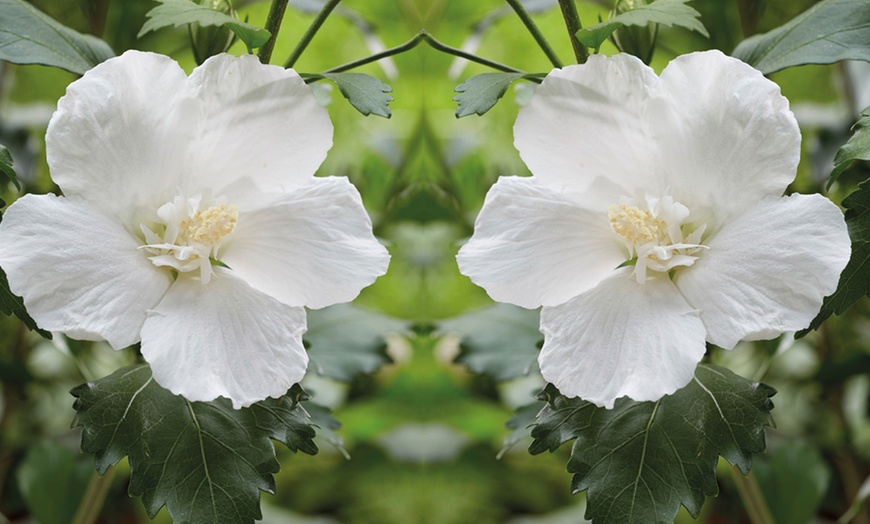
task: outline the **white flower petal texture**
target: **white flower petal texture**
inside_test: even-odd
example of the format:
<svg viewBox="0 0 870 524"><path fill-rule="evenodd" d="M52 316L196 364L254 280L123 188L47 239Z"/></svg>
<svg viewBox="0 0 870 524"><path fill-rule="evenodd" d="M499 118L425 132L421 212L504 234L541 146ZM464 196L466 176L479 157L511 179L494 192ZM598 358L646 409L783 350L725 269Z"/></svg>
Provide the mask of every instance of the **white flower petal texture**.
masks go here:
<svg viewBox="0 0 870 524"><path fill-rule="evenodd" d="M162 387L199 402L226 396L236 408L281 395L304 376L308 359L301 341L306 327L305 306L318 308L350 300L387 270L390 256L376 238L358 192L345 178L313 176L332 144L332 123L300 76L292 70L261 64L255 56L216 55L187 76L175 61L157 54L130 51L93 68L69 87L49 125L46 140L50 172L65 196L25 196L10 206L0 223L0 266L6 271L12 291L22 296L29 313L42 328L89 340L105 339L117 350L141 341L141 350Z"/></svg>
<svg viewBox="0 0 870 524"><path fill-rule="evenodd" d="M500 179L489 192L472 236L456 256L462 272L487 291L492 298L525 307L543 306L540 328L546 340L538 359L543 376L562 392L610 408L620 396L642 401L655 400L688 384L708 342L730 349L740 340L768 339L807 326L821 306L823 298L833 292L850 255L850 240L841 211L821 195L782 195L795 174L800 155L800 130L778 86L747 65L714 50L677 57L659 76L631 55L593 56L585 64L553 70L538 88L530 103L521 109L514 128L515 144L533 177Z"/></svg>

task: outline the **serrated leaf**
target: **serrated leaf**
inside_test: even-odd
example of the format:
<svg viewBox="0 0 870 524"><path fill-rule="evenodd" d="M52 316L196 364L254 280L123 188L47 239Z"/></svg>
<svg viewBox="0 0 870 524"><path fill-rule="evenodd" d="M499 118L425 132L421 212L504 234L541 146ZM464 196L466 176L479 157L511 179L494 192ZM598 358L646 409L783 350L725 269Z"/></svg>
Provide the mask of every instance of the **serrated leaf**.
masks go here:
<svg viewBox="0 0 870 524"><path fill-rule="evenodd" d="M0 311L6 315L11 316L13 315L19 318L26 326L30 331L35 331L45 338L51 338L51 334L39 328L27 312L21 298L16 295L10 290L5 272L0 267Z"/></svg>
<svg viewBox="0 0 870 524"><path fill-rule="evenodd" d="M539 312L505 304L497 304L491 307L473 311L441 323L438 329L439 334L455 333L462 336L460 343L460 352L455 361L463 364L475 373L488 375L497 381L504 381L526 375L537 368L537 357L543 336L539 330Z"/></svg>
<svg viewBox="0 0 870 524"><path fill-rule="evenodd" d="M271 33L265 29L254 26L226 14L188 0L156 0L160 5L150 10L146 15L148 19L139 32L136 38L140 38L149 32L170 26L179 27L188 24L197 24L204 27L211 26L224 26L229 29L243 41L249 50L263 45L271 38Z"/></svg>
<svg viewBox="0 0 870 524"><path fill-rule="evenodd" d="M540 400L532 403L519 407L512 418L505 424L506 428L512 430L510 434L505 438L502 447L497 456L498 460L509 450L523 440L530 436L531 430L531 426L535 423L540 412L547 403Z"/></svg>
<svg viewBox="0 0 870 524"><path fill-rule="evenodd" d="M341 304L318 310L308 311L308 329L304 337L309 345L309 368L321 375L341 381L348 381L359 375L374 373L383 365L391 361L386 352L386 342L385 335L392 333L405 333L408 328L407 324L379 313L347 304Z"/></svg>
<svg viewBox="0 0 870 524"><path fill-rule="evenodd" d="M228 400L222 398L209 402L190 402L162 388L153 380L149 365L141 365L121 369L103 379L76 387L70 392L76 398L74 426L82 426L82 451L95 454L96 469L101 473L127 455L131 469L130 495L141 497L148 514L153 517L164 504L176 523L210 522L219 523L251 522L260 517L259 490L274 493L275 485L273 475L279 468L271 438L278 440L293 450L313 454L318 451L312 440L315 434L308 414L298 402L308 397L297 385L280 399L269 399L240 410L234 410Z"/></svg>
<svg viewBox="0 0 870 524"><path fill-rule="evenodd" d="M473 114L483 115L492 108L505 93L513 82L525 76L521 73L483 73L470 78L463 83L456 86L455 90L458 94L452 99L458 103L455 117L459 118Z"/></svg>
<svg viewBox="0 0 870 524"><path fill-rule="evenodd" d="M837 179L842 172L846 170L853 161L858 160L870 160L870 106L861 112L861 119L852 127L853 135L846 144L841 147L837 152L834 159L834 166L828 184L828 188Z"/></svg>
<svg viewBox="0 0 870 524"><path fill-rule="evenodd" d="M356 73L323 73L314 75L306 75L310 79L325 78L335 83L339 90L352 106L365 116L373 114L387 118L391 118L391 111L388 104L394 99L390 94L392 88L375 77L366 74Z"/></svg>
<svg viewBox="0 0 870 524"><path fill-rule="evenodd" d="M764 427L773 423L771 416L773 388L746 380L723 368L699 364L692 382L680 390L655 402L637 402L626 398L618 399L612 411L578 399L570 399L558 394L554 387L549 385L542 396L549 402L540 414L531 435L535 440L529 450L534 454L554 450L567 441L575 439L567 470L573 474L572 492L588 490L586 518L598 523L672 523L682 503L696 518L706 497L718 493L715 469L719 454L746 473L750 470L752 454L765 450Z"/></svg>
<svg viewBox="0 0 870 524"><path fill-rule="evenodd" d="M658 0L649 4L625 12L598 24L579 30L575 35L578 40L586 46L595 49L599 48L613 32L624 26L645 26L651 24L660 24L668 27L675 26L683 27L709 37L709 33L699 19L700 13L685 3L692 0Z"/></svg>
<svg viewBox="0 0 870 524"><path fill-rule="evenodd" d="M16 187L20 192L21 187L14 169L13 168L13 159L11 154L5 146L0 145L0 170Z"/></svg>
<svg viewBox="0 0 870 524"><path fill-rule="evenodd" d="M870 4L865 0L823 0L783 25L763 34L753 36L741 42L733 51L732 55L755 67L766 75L789 67L807 64L828 64L844 60L859 60L870 61Z"/></svg>
<svg viewBox="0 0 870 524"><path fill-rule="evenodd" d="M797 333L795 337L799 338L816 329L828 318L833 314L840 315L853 304L866 295L870 294L870 180L859 185L857 190L844 199L842 204L846 209L845 218L849 233L852 242L850 259L840 276L836 291L831 295L825 298L819 313L813 320L808 328Z"/></svg>
<svg viewBox="0 0 870 524"><path fill-rule="evenodd" d="M343 440L335 431L341 428L341 423L334 417L329 409L324 406L311 402L304 402L304 407L310 416L311 422L315 427L316 434L338 450L345 458L349 459L350 457L344 446Z"/></svg>
<svg viewBox="0 0 870 524"><path fill-rule="evenodd" d="M0 60L18 64L39 64L60 68L80 75L101 62L113 57L114 53L107 43L91 35L82 34L61 24L23 0L0 0L0 44Z"/></svg>

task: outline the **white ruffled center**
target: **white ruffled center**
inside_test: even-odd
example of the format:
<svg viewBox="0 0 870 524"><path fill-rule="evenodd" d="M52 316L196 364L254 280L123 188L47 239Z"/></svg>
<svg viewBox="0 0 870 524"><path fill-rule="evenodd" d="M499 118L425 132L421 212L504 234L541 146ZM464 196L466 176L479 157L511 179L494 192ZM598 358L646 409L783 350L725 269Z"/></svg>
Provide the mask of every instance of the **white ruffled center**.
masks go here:
<svg viewBox="0 0 870 524"><path fill-rule="evenodd" d="M698 252L707 247L700 244L701 238L706 228L706 223L698 226L688 235L684 235L684 227L688 227L689 209L669 196L658 198L648 196L631 199L623 198L621 203L608 207L608 215L611 227L628 248L629 262L634 262L634 273L639 283L643 284L647 279L647 269L665 273L681 266L691 266L698 257Z"/></svg>
<svg viewBox="0 0 870 524"><path fill-rule="evenodd" d="M180 272L189 272L199 270L202 283L207 285L213 273L212 262L218 262L218 252L225 238L233 232L237 223L239 212L236 206L226 204L222 199L214 200L208 208L203 205L202 195L189 198L179 196L157 209L158 220L154 226L150 227L143 224L140 226L147 243L141 247L152 255L148 257L154 265L161 267L170 267Z"/></svg>

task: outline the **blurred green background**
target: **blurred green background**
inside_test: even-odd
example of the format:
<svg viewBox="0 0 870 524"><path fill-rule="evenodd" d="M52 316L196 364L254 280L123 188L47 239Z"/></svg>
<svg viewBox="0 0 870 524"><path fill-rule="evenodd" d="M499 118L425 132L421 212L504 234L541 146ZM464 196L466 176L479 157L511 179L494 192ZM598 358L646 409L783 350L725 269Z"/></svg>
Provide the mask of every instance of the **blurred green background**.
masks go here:
<svg viewBox="0 0 870 524"><path fill-rule="evenodd" d="M583 522L584 497L569 494L570 476L565 470L569 445L552 454L529 456L526 437L497 460L514 408L532 401L543 383L535 374L502 385L453 363L462 334L442 336L439 321L493 304L483 291L458 273L453 256L468 235L487 190L498 176L528 174L512 144L512 126L521 103L530 97L534 84L519 82L486 116L455 119L454 86L487 69L421 45L411 51L361 69L393 86L392 118L363 117L327 85L313 85L327 100L335 128L335 144L319 174L348 176L360 190L379 237L388 245L393 257L389 273L363 292L356 303L408 322L411 334L388 336L388 351L395 363L348 386L311 376L302 384L339 419L350 460L324 442L318 456L296 455L280 447L276 496L263 494L264 523L570 523ZM756 459L756 477L779 523L832 522L845 512L870 470L870 421L868 417L870 334L867 300L782 353L776 343L744 344L732 352L715 353L712 359L747 377L767 382L778 389L773 413L779 427L768 432L769 453ZM93 458L78 453L79 431L68 429L74 413L69 388L132 362L136 355L99 344L43 340L13 318L0 317L0 522L63 523L74 512L92 474ZM474 45L476 54L531 72L546 72L552 67L519 20L501 0L348 0L331 16L296 65L297 71L314 73L405 42L424 27L441 42L457 47ZM797 67L772 76L791 102L804 131L803 160L793 189L808 193L823 188L835 150L844 143L858 110L870 103L870 73L866 68L842 65ZM0 142L10 148L26 192L55 192L46 167L43 136L56 101L76 76L56 69L0 63ZM186 29L164 29L136 39L146 12L157 4L148 0L36 0L31 3L68 26L103 37L118 54L132 48L169 54L189 72L195 65ZM661 29L653 66L658 72L677 54L715 47L729 53L744 36L776 27L813 4L812 0L695 0L711 38L679 29ZM126 496L130 470L123 461L111 484L99 522L128 523L149 521L139 501ZM748 521L726 463L719 463L720 497L708 500L699 521L715 523ZM319 0L292 0L273 54L273 63L282 63L314 17ZM570 41L555 2L529 1L534 17L564 62L571 63ZM855 166L829 191L837 203L867 176L866 166ZM235 7L253 24L263 26L270 3L238 0ZM587 26L608 15L609 1L577 4ZM18 195L11 186L0 188L0 196L10 202ZM164 508L155 520L170 522ZM853 521L870 523L866 511ZM681 509L680 523L693 520ZM601 52L616 52L608 42ZM238 43L230 52L245 52Z"/></svg>

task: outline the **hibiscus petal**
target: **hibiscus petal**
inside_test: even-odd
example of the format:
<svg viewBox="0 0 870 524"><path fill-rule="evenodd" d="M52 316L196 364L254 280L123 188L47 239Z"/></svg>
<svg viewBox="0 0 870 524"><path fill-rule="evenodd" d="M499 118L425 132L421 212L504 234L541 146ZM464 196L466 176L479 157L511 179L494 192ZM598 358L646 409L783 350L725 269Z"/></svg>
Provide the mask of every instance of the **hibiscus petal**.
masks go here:
<svg viewBox="0 0 870 524"><path fill-rule="evenodd" d="M692 378L696 365L705 353L705 331L697 311L689 306L669 279L661 275L639 285L627 267L601 282L598 286L560 306L542 308L540 326L546 340L538 358L543 376L567 396L581 398L607 408L613 408L614 400L625 395L637 401L656 400L686 385Z"/></svg>
<svg viewBox="0 0 870 524"><path fill-rule="evenodd" d="M230 271L217 267L210 283L204 286L198 279L187 276L179 277L156 308L149 313L142 330L142 354L151 366L154 377L161 386L192 401L209 401L221 396L229 398L236 410L268 397L279 397L304 376L308 358L302 343L302 335L307 327L304 308L287 306L252 288Z"/></svg>
<svg viewBox="0 0 870 524"><path fill-rule="evenodd" d="M658 155L649 138L650 133L644 117L644 107L650 97L657 92L658 78L652 70L635 57L625 54L608 57L593 55L585 65L552 70L536 90L529 104L520 110L514 129L515 145L524 161L536 178L558 190L582 191L598 178L605 179L622 186L603 205L613 204L621 194L634 195L634 189L649 179L650 164L654 163Z"/></svg>
<svg viewBox="0 0 870 524"><path fill-rule="evenodd" d="M69 86L49 124L46 136L46 152L52 178L67 196L78 196L107 215L120 217L120 222L138 228L130 218L140 207L156 207L173 198L192 134L192 107L181 95L188 77L175 61L165 56L129 50L121 56L101 63Z"/></svg>
<svg viewBox="0 0 870 524"><path fill-rule="evenodd" d="M767 202L728 223L705 243L710 247L703 252L693 266L679 271L675 278L675 283L689 303L701 308L701 317L707 330L707 341L730 350L741 340L759 340L773 338L784 332L799 330L807 326L817 313L824 297L835 291L840 273L850 258L850 239L840 210L829 200L819 195L793 195Z"/></svg>
<svg viewBox="0 0 870 524"><path fill-rule="evenodd" d="M558 305L593 287L626 259L604 213L585 209L574 200L540 184L537 178L501 177L489 191L475 225L475 233L456 256L460 271L486 290L494 300L532 308L542 305Z"/></svg>
<svg viewBox="0 0 870 524"><path fill-rule="evenodd" d="M651 103L648 115L656 132L655 137L665 162L661 167L661 175L668 180L672 194L677 200L691 206L694 214L708 215L712 227L725 222L729 216L739 214L771 196L781 196L785 187L794 179L800 155L800 132L787 100L781 96L779 87L749 65L715 50L680 56L672 61L661 74L662 98Z"/></svg>
<svg viewBox="0 0 870 524"><path fill-rule="evenodd" d="M114 348L121 349L139 341L147 309L157 304L171 284L170 274L155 267L138 248L140 242L121 227L98 212L85 202L51 195L25 195L11 206L0 223L0 264L6 273L11 291L22 296L28 312L42 329L62 332L75 339L106 340Z"/></svg>
<svg viewBox="0 0 870 524"><path fill-rule="evenodd" d="M344 177L312 178L308 185L297 189L267 206L241 213L235 230L224 246L221 260L250 285L288 305L318 308L354 299L362 289L386 272L390 258L386 249L373 235L371 222L364 208L358 190Z"/></svg>
<svg viewBox="0 0 870 524"><path fill-rule="evenodd" d="M210 58L190 75L188 96L198 100L201 114L197 133L189 145L190 168L185 175L189 194L210 186L216 195L232 195L233 203L244 208L251 198L256 205L256 198L261 192L248 192L249 187L272 194L306 184L323 161L332 145L333 128L326 109L318 105L310 89L295 71L262 64L253 54L240 57L222 54Z"/></svg>

